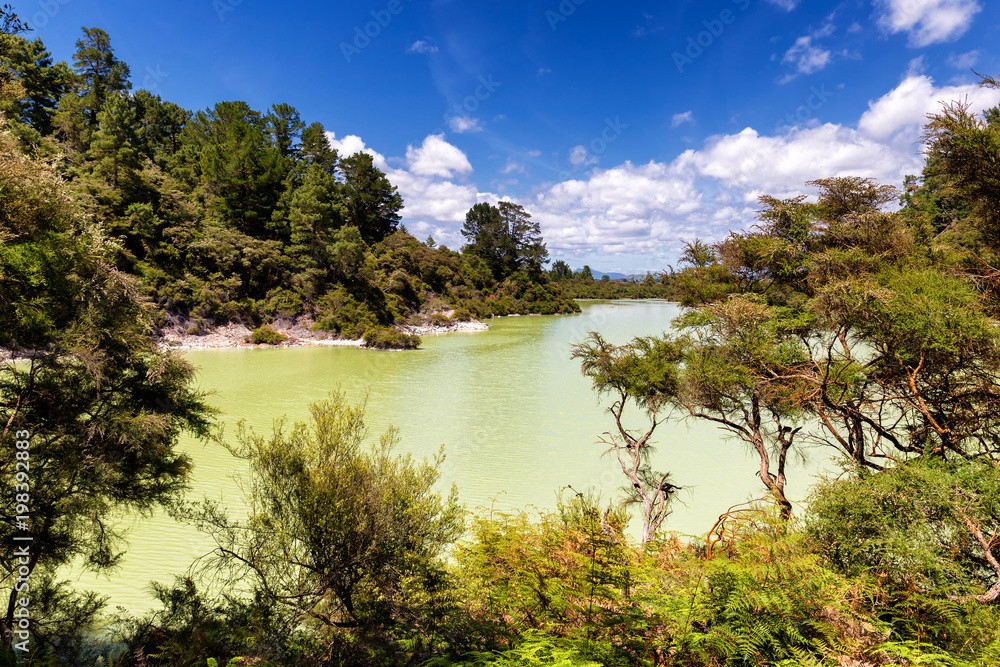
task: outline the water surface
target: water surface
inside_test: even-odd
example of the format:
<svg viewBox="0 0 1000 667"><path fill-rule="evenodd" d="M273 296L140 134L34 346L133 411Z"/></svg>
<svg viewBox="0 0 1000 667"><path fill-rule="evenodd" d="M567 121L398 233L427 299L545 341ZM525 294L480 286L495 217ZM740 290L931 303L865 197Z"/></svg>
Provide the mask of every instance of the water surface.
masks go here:
<svg viewBox="0 0 1000 667"><path fill-rule="evenodd" d="M615 496L624 481L616 463L595 440L614 425L571 356L571 347L596 329L614 343L667 331L679 308L663 301L584 302L582 315L508 318L490 321L490 332L425 337L423 349L413 352L381 352L350 348L197 351L185 355L199 370L198 381L231 435L240 419L259 432L269 432L275 419L286 416L291 420L306 418L308 405L340 387L354 400L367 400L369 426L374 437L391 424L401 429L401 450L431 457L443 444L447 455L442 482L458 484L461 500L471 509L529 510L554 507L560 489L599 490L607 499ZM657 465L674 473L674 482L685 488L667 527L688 535L703 534L729 506L763 494L751 455L741 443L725 439L719 429L703 423L670 423L658 430ZM112 577L80 576L79 586L94 588L111 597L110 603L137 613L151 607L150 581L170 582L174 575L185 573L196 558L209 552L212 545L195 530L159 515L134 521L128 557ZM182 444L195 462L191 498L219 498L238 508L242 496L234 480L243 466L223 448L186 439ZM789 496L801 499L807 490L815 465L790 469ZM643 425L641 414L631 414L637 426Z"/></svg>

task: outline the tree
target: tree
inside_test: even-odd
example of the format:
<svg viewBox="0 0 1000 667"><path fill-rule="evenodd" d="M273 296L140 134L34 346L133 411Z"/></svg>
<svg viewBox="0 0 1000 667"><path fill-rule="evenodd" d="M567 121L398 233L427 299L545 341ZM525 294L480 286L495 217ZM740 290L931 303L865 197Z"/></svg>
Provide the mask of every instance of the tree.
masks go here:
<svg viewBox="0 0 1000 667"><path fill-rule="evenodd" d="M715 250L711 245L699 239L697 239L692 242L685 243L684 250L681 256L681 262L696 268L706 268L716 263Z"/></svg>
<svg viewBox="0 0 1000 667"><path fill-rule="evenodd" d="M190 467L189 458L175 450L177 438L184 428L205 436L207 411L200 396L191 389L193 369L179 357L159 350L153 337L151 318L134 280L112 268L103 232L80 220L64 186L50 166L25 156L7 132L0 132L0 192L0 299L5 306L0 313L0 439L4 451L26 453L0 457L4 492L0 539L12 545L15 536L31 537L25 561L11 548L0 553L0 583L7 599L0 609L0 634L8 648L12 644L19 579L29 571L34 617L34 639L45 642L47 633L81 632L101 604L95 596L68 592L55 575L73 561L100 572L111 568L121 559L124 535L117 520L127 512L147 513L175 498L184 487ZM43 600L58 601L41 617ZM15 501L15 493L28 493L29 502Z"/></svg>
<svg viewBox="0 0 1000 667"><path fill-rule="evenodd" d="M305 125L302 121L298 110L287 104L273 104L271 111L266 115L265 119L271 143L280 153L284 158L292 158L300 148L300 141Z"/></svg>
<svg viewBox="0 0 1000 667"><path fill-rule="evenodd" d="M302 139L298 151L299 160L304 163L307 167L316 164L329 174L336 175L339 158L337 151L333 149L327 137L323 125L319 123L312 123L302 131Z"/></svg>
<svg viewBox="0 0 1000 667"><path fill-rule="evenodd" d="M52 131L52 120L59 100L68 90L73 78L72 72L65 63L53 63L51 54L40 39L28 40L16 34L0 33L0 76L10 77L23 87L23 95L15 105L15 114L23 121L45 136Z"/></svg>
<svg viewBox="0 0 1000 667"><path fill-rule="evenodd" d="M279 421L269 438L241 430L232 452L247 461L251 470L246 489L250 512L245 521L228 516L224 510L208 502L196 515L201 525L218 543L215 570L228 582L244 588L249 582L255 594L286 609L285 628L306 628L316 639L332 664L369 664L367 660L349 657L353 642L361 642L362 648L391 655L409 642L411 652L420 653L434 637L447 581L444 569L444 550L462 531L462 515L454 491L445 499L434 490L441 458L427 464L393 454L400 438L392 428L375 441L369 440L364 420L364 407L351 405L337 392L330 399L311 405L311 419L286 429ZM288 631L274 627L276 635Z"/></svg>
<svg viewBox="0 0 1000 667"><path fill-rule="evenodd" d="M243 102L225 102L217 104L211 111L198 114L186 129L187 139L195 150L204 184L215 200L216 208L226 221L232 223L251 236L264 236L290 166L279 150L270 143L267 134L267 126L260 114Z"/></svg>
<svg viewBox="0 0 1000 667"><path fill-rule="evenodd" d="M16 35L28 31L29 27L22 21L14 11L12 6L8 4L4 4L0 9L0 35Z"/></svg>
<svg viewBox="0 0 1000 667"><path fill-rule="evenodd" d="M138 142L144 155L162 167L167 165L168 159L179 151L182 132L190 117L188 112L174 103L163 101L160 97L145 90L139 90L132 98L137 110L139 127L138 132Z"/></svg>
<svg viewBox="0 0 1000 667"><path fill-rule="evenodd" d="M367 243L377 243L398 229L401 217L400 212L403 207L403 201L396 188L389 180L386 175L375 166L372 156L366 153L358 153L342 160L340 165L344 180L344 195L348 213L348 223L358 228Z"/></svg>
<svg viewBox="0 0 1000 667"><path fill-rule="evenodd" d="M469 242L463 251L483 258L490 267L496 280L501 281L522 270L534 280L540 279L543 264L548 260L548 254L537 222L532 222L531 217L522 206L508 202L500 202L498 206L487 203L476 204L467 214L462 234Z"/></svg>
<svg viewBox="0 0 1000 667"><path fill-rule="evenodd" d="M855 577L874 573L890 591L931 590L948 594L954 599L972 599L986 605L1000 600L1000 549L995 536L1000 532L1000 476L995 465L981 461L944 461L934 458L924 458L896 466L878 475L859 475L825 483L815 490L809 505L807 529L822 555L839 570Z"/></svg>
<svg viewBox="0 0 1000 667"><path fill-rule="evenodd" d="M573 358L580 359L582 372L592 380L595 390L600 394L611 394L613 401L609 409L616 427L600 441L615 454L618 464L629 483L626 489L627 502L639 505L643 522L642 544L650 542L671 513L670 504L678 488L670 482L670 472L653 471L649 459L654 450L653 435L678 394L682 347L673 341L650 338L637 339L628 345L619 347L610 344L597 333L592 333L587 341L573 348ZM629 429L624 420L625 411L631 404L643 410L650 421L644 432Z"/></svg>
<svg viewBox="0 0 1000 667"><path fill-rule="evenodd" d="M802 426L800 422L807 403L813 396L812 387L801 375L809 360L808 349L797 335L801 323L792 315L749 296L733 296L724 303L708 306L681 317L677 324L689 333L677 402L693 417L714 423L751 447L757 457L759 479L780 508L783 519L791 516L792 506L786 495L788 459Z"/></svg>
<svg viewBox="0 0 1000 667"><path fill-rule="evenodd" d="M570 267L565 261L557 260L552 266L549 272L551 278L556 281L564 281L572 279L573 275L572 269Z"/></svg>
<svg viewBox="0 0 1000 667"><path fill-rule="evenodd" d="M346 206L342 200L339 185L334 178L318 164L308 166L302 185L293 192L288 216L290 245L288 252L293 255L307 257L319 264L323 263L325 250L332 233L343 225L347 214Z"/></svg>
<svg viewBox="0 0 1000 667"><path fill-rule="evenodd" d="M116 57L108 33L98 28L83 28L83 36L76 44L77 49L73 56L74 70L78 79L79 93L83 100L88 121L91 126L97 125L98 116L109 96L115 93L121 93L131 89L130 69L127 64Z"/></svg>
<svg viewBox="0 0 1000 667"><path fill-rule="evenodd" d="M928 148L927 176L942 177L961 197L972 204L974 218L972 222L983 243L995 253L1000 251L1000 213L993 204L1000 195L1000 168L997 163L997 157L1000 152L1000 107L994 107L980 117L971 111L970 103L966 100L945 104L940 112L932 116L925 130L925 138ZM1000 83L990 77L983 77L982 86L1000 89Z"/></svg>
<svg viewBox="0 0 1000 667"><path fill-rule="evenodd" d="M98 115L98 126L91 143L90 156L96 163L96 170L112 188L117 189L122 185L134 185L138 179L137 171L140 167L140 156L137 148L139 123L136 106L128 96L123 94L115 94L106 101L104 107Z"/></svg>

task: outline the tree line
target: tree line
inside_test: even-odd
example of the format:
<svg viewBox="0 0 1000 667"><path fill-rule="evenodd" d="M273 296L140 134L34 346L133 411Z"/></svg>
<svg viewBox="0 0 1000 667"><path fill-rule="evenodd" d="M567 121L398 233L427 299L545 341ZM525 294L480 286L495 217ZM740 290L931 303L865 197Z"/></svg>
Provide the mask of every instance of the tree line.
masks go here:
<svg viewBox="0 0 1000 667"><path fill-rule="evenodd" d="M537 222L520 206L511 202L476 205L465 228L468 244L459 251L417 241L401 226L402 196L369 154L341 155L332 148L322 123L308 123L293 106L281 102L262 112L241 101L223 101L201 111L188 111L148 90L134 90L129 65L117 56L108 33L98 28L84 28L70 63L58 62L8 7L5 30L0 36L4 96L1 107L19 144L33 157L52 160L75 200L105 229L115 268L135 277L144 294L156 305L159 328L196 334L220 324L239 322L254 327L275 322L299 322L355 339L407 323L424 323L439 311L465 318L512 314L577 312L572 296L549 279L548 254ZM507 227L502 230L492 219L499 216Z"/></svg>

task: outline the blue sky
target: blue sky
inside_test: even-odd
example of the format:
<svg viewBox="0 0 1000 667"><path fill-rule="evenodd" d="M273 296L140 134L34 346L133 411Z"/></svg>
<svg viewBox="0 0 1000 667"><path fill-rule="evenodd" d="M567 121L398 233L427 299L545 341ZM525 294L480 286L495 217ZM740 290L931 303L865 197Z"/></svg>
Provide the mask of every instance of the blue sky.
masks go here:
<svg viewBox="0 0 1000 667"><path fill-rule="evenodd" d="M21 0L13 4L58 58L69 59L82 25L107 29L118 54L132 66L134 82L190 109L204 108L222 100L243 99L261 110L278 101L296 105L306 120L323 122L341 152L371 151L407 200L404 222L413 233L458 247L463 213L476 202L510 198L524 205L541 223L553 257L606 270L659 270L674 262L685 240L715 239L752 224L758 195L808 193L807 180L834 175L862 175L899 185L904 175L920 171L920 123L939 101L967 96L977 109L1000 101L995 91L977 90L972 70L1000 74L1000 4L983 0L722 0L647 2L628 0L362 0L275 3L258 0L99 0Z"/></svg>

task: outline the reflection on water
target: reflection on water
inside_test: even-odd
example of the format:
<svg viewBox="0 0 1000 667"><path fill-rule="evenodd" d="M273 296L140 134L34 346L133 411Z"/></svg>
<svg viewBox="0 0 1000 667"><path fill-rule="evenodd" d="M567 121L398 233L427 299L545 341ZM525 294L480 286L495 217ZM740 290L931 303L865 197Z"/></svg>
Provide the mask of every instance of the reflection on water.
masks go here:
<svg viewBox="0 0 1000 667"><path fill-rule="evenodd" d="M269 432L275 419L287 415L290 420L306 418L308 404L341 387L354 400L367 399L370 431L375 435L391 424L401 429L402 449L420 456L434 455L443 444L447 453L443 483L457 483L462 500L472 509L487 507L506 510L554 507L560 488L597 489L607 498L615 494L623 479L615 464L594 441L611 426L608 418L570 354L570 348L595 329L613 342L624 343L636 336L663 333L679 310L672 304L657 301L585 303L581 316L523 317L490 321L490 332L426 337L421 351L400 353L377 352L350 348L310 348L279 350L237 350L190 352L186 357L200 369L199 382L231 435L239 419L260 432ZM762 494L750 455L740 443L724 440L717 428L701 423L665 424L658 433L657 465L673 472L675 482L685 488L667 527L685 534L702 534L728 506ZM150 607L149 581L169 582L212 548L195 530L162 516L132 520L129 555L112 578L80 577L79 584L111 596L110 604L138 612ZM222 447L185 440L183 446L196 463L190 498L211 497L239 507L241 494L234 480L242 466ZM809 484L809 473L800 467L789 470L791 498L802 498Z"/></svg>

